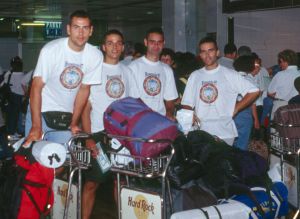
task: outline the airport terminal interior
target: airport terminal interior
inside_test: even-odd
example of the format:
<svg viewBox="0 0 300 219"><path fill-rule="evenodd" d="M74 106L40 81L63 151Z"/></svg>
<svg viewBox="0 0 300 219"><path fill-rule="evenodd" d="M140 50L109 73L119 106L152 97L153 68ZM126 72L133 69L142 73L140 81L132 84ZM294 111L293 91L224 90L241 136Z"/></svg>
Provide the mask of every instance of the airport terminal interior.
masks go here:
<svg viewBox="0 0 300 219"><path fill-rule="evenodd" d="M275 111L273 107L284 107L291 99L276 95L282 90L293 88L296 94L300 95L300 27L300 0L138 0L0 0L0 91L5 92L1 88L5 83L5 73L13 70L14 64L22 63L22 71L25 75L22 84L24 90L22 104L17 105L20 109L15 118L11 118L4 102L3 94L0 94L0 105L2 112L0 116L0 169L5 165L4 160L12 158L4 150L3 141L10 147L24 137L25 129L25 114L28 109L29 97L28 88L42 48L49 42L67 36L67 27L70 14L77 10L86 10L92 19L93 31L87 42L104 52L102 45L105 34L110 30L118 30L124 37L125 52L121 55L120 59L126 60L126 49L130 48L141 56L148 54L150 45L146 33L150 28L157 28L165 33L161 47L171 49L165 53L173 61L169 68L174 72L174 83L179 95L174 103L176 110L188 109L201 111L195 106L187 108L180 105L180 101L188 98L184 93L184 87L189 85L188 78L190 74L200 68L209 66L214 49L202 50L199 41L206 37L217 44L215 57L220 64L222 58L228 59L226 48L235 52L231 62L231 68L239 72L247 60L241 60L240 64L232 64L240 57L239 52L246 48L247 56L251 56L254 68L245 74L253 74L246 84L233 85L235 78L231 83L233 90L243 90L243 95L240 93L237 103L249 93L257 92L261 101L253 99L259 109L257 114L253 113L253 125L251 116L251 128L248 146L268 160L268 168L276 171L268 174L285 183L288 194L286 202L279 207L278 200L272 203L278 210L263 213L265 206L259 207L256 213L262 218L300 218L300 161L300 98L295 98L298 107L290 109L294 114L289 115L283 110L286 117L274 116ZM97 189L94 207L89 219L133 219L133 214L138 219L167 219L196 218L210 214L212 210L206 208L205 213L193 211L171 215L172 198L167 195L172 195L178 203L178 197L184 199L182 193L169 190L169 158L180 159L171 150L162 154L157 160L152 158L144 160L125 155L124 160L133 159L125 164L126 170L112 162L113 171L110 178ZM117 195L117 184L124 185L126 181L125 176L138 176L144 180L132 180L133 185L141 183L143 188L152 187L158 183L162 188L164 201L158 204L161 208L158 216L153 216L155 201L148 203L145 197L152 197L152 192L138 196L139 190L123 194L129 196L123 204L132 206L133 212L118 209ZM213 84L215 79L209 79L208 85L196 95L199 100L207 94L207 98L203 102L209 106L221 95ZM56 185L54 193L64 200L53 219L62 219L64 214L62 205L66 204L67 183ZM277 92L270 92L276 74L293 69L299 77L278 79L282 85ZM78 165L84 169L87 161L84 157L86 150L79 147L65 159L80 160L72 164L74 168ZM171 169L175 175L183 168L190 170L192 175L197 175L195 167L186 165ZM253 218L248 208L243 212L239 212L242 218ZM68 218L72 219L79 207L71 201L73 211ZM16 120L16 126L11 133L9 118ZM6 177L0 170L0 194L4 191L1 180ZM215 146L223 145L218 137L213 140ZM124 174L118 182L116 172ZM146 182L155 175L159 180ZM189 119L194 121L197 116L190 114ZM293 124L280 124L285 119ZM247 85L251 81L257 83L252 87ZM161 42L157 39L151 43L157 45ZM76 168L74 183L78 183ZM62 175L65 182L71 176ZM53 153L48 160L56 160ZM220 215L219 209L211 214ZM184 210L181 205L180 209L176 203L174 208ZM202 117L197 128L201 129ZM209 164L218 167L218 162ZM165 106L169 100L163 99ZM175 181L170 180L172 188ZM166 63L160 55L160 61ZM148 83L157 83L154 79ZM173 89L169 83L167 89ZM248 109L251 115L252 105ZM260 74L259 79L252 79ZM149 173L147 166L152 168ZM223 206L229 203L221 202ZM291 128L286 132L285 127ZM256 205L251 196L250 200ZM192 197L193 191L189 190ZM183 89L180 83L184 83ZM231 113L235 113L236 107ZM276 193L272 190L272 196Z"/></svg>

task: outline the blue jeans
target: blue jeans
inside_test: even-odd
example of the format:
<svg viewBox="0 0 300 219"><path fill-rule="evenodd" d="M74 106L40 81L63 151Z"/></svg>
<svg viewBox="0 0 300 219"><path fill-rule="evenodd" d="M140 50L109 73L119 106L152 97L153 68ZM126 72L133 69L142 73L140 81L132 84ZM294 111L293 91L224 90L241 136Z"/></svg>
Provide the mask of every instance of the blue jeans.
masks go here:
<svg viewBox="0 0 300 219"><path fill-rule="evenodd" d="M234 141L233 146L238 148L242 150L247 150L248 148L249 140L253 124L252 110L250 106L237 114L234 119L235 124L238 132L238 136Z"/></svg>
<svg viewBox="0 0 300 219"><path fill-rule="evenodd" d="M60 131L52 129L47 126L45 121L42 115L41 114L42 120L42 130L45 135L44 140L50 141L63 144L67 143L72 136L70 130ZM28 106L25 123L25 136L28 136L30 130L32 126L31 113L29 108ZM52 132L49 132L50 131Z"/></svg>

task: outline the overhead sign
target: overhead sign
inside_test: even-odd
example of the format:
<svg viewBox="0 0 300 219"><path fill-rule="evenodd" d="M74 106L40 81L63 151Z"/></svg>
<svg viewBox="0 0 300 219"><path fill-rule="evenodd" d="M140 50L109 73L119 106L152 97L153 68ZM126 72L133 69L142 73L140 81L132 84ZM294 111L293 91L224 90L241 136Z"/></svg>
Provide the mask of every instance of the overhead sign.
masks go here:
<svg viewBox="0 0 300 219"><path fill-rule="evenodd" d="M45 31L44 29L45 34L45 38L51 39L58 38L62 36L62 22L45 22L45 27L44 25Z"/></svg>

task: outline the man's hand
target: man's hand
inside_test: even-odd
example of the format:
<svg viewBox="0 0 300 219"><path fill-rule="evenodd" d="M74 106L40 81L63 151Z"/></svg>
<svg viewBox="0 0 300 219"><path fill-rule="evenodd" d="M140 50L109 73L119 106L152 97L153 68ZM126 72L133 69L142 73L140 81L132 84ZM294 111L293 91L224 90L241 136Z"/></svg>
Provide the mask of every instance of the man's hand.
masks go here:
<svg viewBox="0 0 300 219"><path fill-rule="evenodd" d="M71 124L70 127L71 132L73 135L76 134L80 133L82 131L80 127L76 125Z"/></svg>
<svg viewBox="0 0 300 219"><path fill-rule="evenodd" d="M25 146L25 147L29 145L31 142L41 140L42 136L43 133L41 128L33 127L32 127L24 143L23 142L23 146Z"/></svg>
<svg viewBox="0 0 300 219"><path fill-rule="evenodd" d="M270 98L275 99L276 93L277 92L271 93L268 92L267 94Z"/></svg>
<svg viewBox="0 0 300 219"><path fill-rule="evenodd" d="M166 117L172 121L174 121L175 123L176 119L175 116L172 114L166 114Z"/></svg>
<svg viewBox="0 0 300 219"><path fill-rule="evenodd" d="M86 146L91 152L92 157L96 158L99 153L99 151L97 147L96 148L96 144L95 141L91 139L87 139L86 142Z"/></svg>

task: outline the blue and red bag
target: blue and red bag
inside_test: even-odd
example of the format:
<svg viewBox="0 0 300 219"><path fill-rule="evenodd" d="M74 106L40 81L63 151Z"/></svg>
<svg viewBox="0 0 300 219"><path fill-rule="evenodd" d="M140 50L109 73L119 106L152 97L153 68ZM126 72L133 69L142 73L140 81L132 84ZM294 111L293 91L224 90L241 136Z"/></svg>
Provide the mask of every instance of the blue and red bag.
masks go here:
<svg viewBox="0 0 300 219"><path fill-rule="evenodd" d="M285 185L281 182L275 182L272 186L271 191L266 191L266 189L257 187L251 189L252 197L246 194L236 195L231 198L232 199L243 203L252 209L256 216L256 217L249 216L249 219L257 218L260 219L268 219L279 218L287 215L289 210L288 199L288 191ZM261 209L259 212L259 208Z"/></svg>
<svg viewBox="0 0 300 219"><path fill-rule="evenodd" d="M164 139L170 140L170 142L156 142L152 143L140 141L128 141L118 139L121 143L123 145L130 151L131 155L137 155L145 157L152 157L156 156L166 149L170 144L177 137L178 131L176 123L170 120L166 117L154 111L150 108L140 99L128 97L118 100L117 100L110 104L104 113L104 127L107 133L110 134L135 138L151 139L155 140Z"/></svg>

